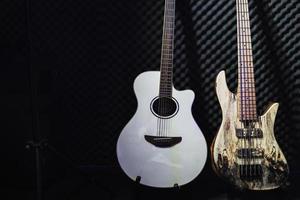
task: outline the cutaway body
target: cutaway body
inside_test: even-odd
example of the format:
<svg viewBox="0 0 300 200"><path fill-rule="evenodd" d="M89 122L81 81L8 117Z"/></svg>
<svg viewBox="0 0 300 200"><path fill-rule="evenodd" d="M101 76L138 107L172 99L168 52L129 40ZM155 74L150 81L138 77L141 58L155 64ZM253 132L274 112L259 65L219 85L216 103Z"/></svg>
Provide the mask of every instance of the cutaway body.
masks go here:
<svg viewBox="0 0 300 200"><path fill-rule="evenodd" d="M216 81L216 90L218 98L222 111L223 119L219 130L211 147L212 159L213 166L217 174L225 178L239 188L254 190L265 190L277 188L285 182L289 171L285 157L276 141L273 131L274 123L279 104L275 103L270 106L262 116L258 117L258 120L252 123L251 129L246 129L245 124L239 119L238 110L238 96L230 92L226 83L225 72L221 71L218 75Z"/></svg>
<svg viewBox="0 0 300 200"><path fill-rule="evenodd" d="M165 188L183 185L193 180L201 171L205 164L207 153L207 146L203 134L195 122L191 113L191 109L194 98L194 94L191 90L179 91L173 88L173 93L172 97L177 103L177 109L171 117L161 118L156 116L152 109L153 101L159 95L159 86L160 72L144 72L137 77L134 83L134 89L138 103L138 107L136 113L122 131L118 140L117 147L117 153L119 164L126 174L133 180L138 180L141 184L149 186Z"/></svg>

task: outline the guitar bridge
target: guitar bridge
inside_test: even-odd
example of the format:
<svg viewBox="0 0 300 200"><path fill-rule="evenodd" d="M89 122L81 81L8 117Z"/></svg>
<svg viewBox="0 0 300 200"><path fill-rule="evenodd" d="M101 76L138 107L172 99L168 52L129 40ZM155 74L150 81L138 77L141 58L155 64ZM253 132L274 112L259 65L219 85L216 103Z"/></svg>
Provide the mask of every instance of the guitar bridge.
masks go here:
<svg viewBox="0 0 300 200"><path fill-rule="evenodd" d="M176 137L160 136L155 136L145 135L144 137L146 141L157 147L164 148L166 148L171 147L181 142L182 141L182 137Z"/></svg>
<svg viewBox="0 0 300 200"><path fill-rule="evenodd" d="M255 164L247 164L243 165L239 165L239 171L240 177L241 179L246 181L261 180L261 179L263 175L263 170L261 165Z"/></svg>

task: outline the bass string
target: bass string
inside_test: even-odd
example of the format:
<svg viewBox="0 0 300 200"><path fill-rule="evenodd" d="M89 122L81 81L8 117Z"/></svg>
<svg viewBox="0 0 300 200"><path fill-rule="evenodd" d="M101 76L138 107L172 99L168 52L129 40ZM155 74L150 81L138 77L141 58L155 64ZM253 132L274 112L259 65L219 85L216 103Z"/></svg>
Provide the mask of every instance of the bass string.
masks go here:
<svg viewBox="0 0 300 200"><path fill-rule="evenodd" d="M242 9L241 16L243 31L242 38L243 36L242 48L244 49L243 54L244 66L243 64L244 80L244 85L245 99L244 99L246 103L246 117L248 122L246 124L246 135L245 140L246 146L245 150L246 156L246 176L248 177L247 173L249 168L249 174L251 177L251 167L250 163L251 159L251 147L249 147L249 143L251 131L251 114L249 100L249 81L248 60L248 49L247 47L248 43L247 39L248 29L247 22L245 19L247 16L247 11L246 7L247 5L245 1L246 0L241 0Z"/></svg>
<svg viewBox="0 0 300 200"><path fill-rule="evenodd" d="M243 74L242 67L242 61L241 38L241 24L240 13L241 9L240 8L240 4L239 0L235 0L237 1L237 5L238 29L237 28L238 34L239 44L239 49L240 53L238 67L239 65L239 72L240 80L239 78L240 86L240 105L241 123L242 133L242 137L240 140L241 145L240 149L244 149L244 122L243 124L244 114L243 97L244 97L242 87ZM244 159L241 159L242 166L240 169L240 175L244 176L243 175L244 171L243 165L244 167ZM244 156L244 151L242 151L242 156Z"/></svg>

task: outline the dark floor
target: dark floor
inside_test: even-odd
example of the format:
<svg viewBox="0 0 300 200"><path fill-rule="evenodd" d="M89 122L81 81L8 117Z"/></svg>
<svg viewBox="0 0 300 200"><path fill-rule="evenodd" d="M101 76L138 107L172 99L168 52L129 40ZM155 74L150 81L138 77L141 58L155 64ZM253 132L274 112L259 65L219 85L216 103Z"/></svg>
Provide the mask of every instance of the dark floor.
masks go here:
<svg viewBox="0 0 300 200"><path fill-rule="evenodd" d="M62 174L58 173L60 177L52 178L44 174L44 177L49 183L44 182L43 199L48 200L98 200L137 199L166 199L172 199L207 200L239 200L243 199L248 200L271 199L276 200L289 199L293 200L300 199L299 185L296 181L295 176L291 177L292 182L288 181L288 185L281 189L270 191L256 192L242 191L236 190L218 178L207 169L195 180L189 184L180 188L168 189L157 189L141 186L136 184L130 180L122 173L118 167L107 167L87 166L76 169L69 169ZM31 200L36 198L33 187L26 187L13 188L1 187L1 195L7 197L2 200L9 199L14 199Z"/></svg>

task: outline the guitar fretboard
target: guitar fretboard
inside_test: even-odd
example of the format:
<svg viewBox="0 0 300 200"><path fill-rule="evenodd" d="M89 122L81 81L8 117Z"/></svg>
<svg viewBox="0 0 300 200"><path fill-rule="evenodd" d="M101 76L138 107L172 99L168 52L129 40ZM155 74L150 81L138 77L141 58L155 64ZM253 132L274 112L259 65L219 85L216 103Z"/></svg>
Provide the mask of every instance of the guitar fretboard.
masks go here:
<svg viewBox="0 0 300 200"><path fill-rule="evenodd" d="M175 18L175 0L165 0L164 19L163 31L162 46L161 56L160 81L160 87L159 96L164 97L171 97L172 95L172 90L173 68L173 56L174 40Z"/></svg>
<svg viewBox="0 0 300 200"><path fill-rule="evenodd" d="M257 120L256 98L254 73L253 60L252 49L250 24L249 15L248 0L236 0L237 14L237 24L238 56L238 87L239 107L239 117L241 121L253 121Z"/></svg>

